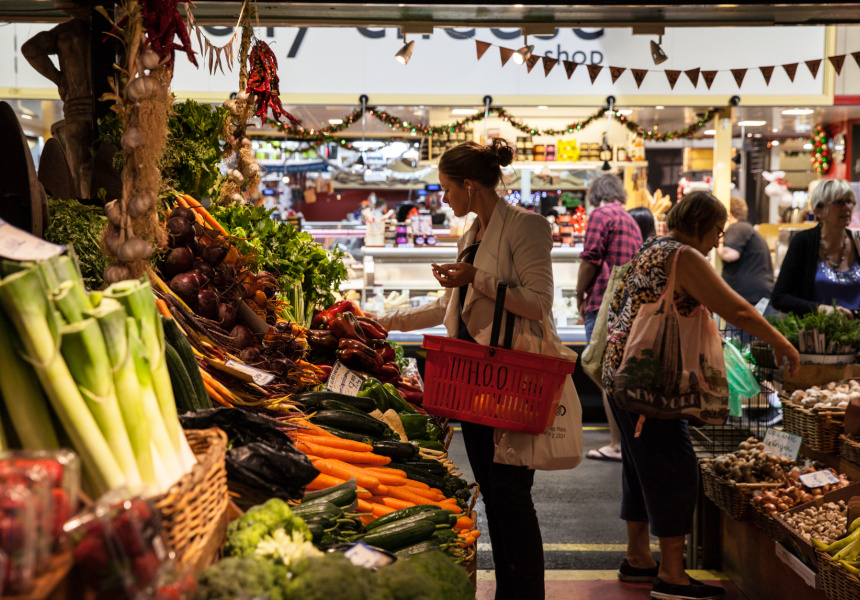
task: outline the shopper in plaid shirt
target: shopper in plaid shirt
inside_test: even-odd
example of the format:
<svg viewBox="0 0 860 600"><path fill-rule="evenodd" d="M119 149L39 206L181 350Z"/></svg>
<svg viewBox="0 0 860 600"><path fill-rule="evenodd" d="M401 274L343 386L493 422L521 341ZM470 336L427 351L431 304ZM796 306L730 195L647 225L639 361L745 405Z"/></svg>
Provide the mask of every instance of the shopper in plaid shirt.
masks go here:
<svg viewBox="0 0 860 600"><path fill-rule="evenodd" d="M584 319L587 342L590 342L597 314L604 295L613 266L625 264L631 260L643 243L641 231L637 223L628 213L624 206L627 196L626 191L618 177L612 174L604 174L590 184L587 194L588 201L595 207L589 217L577 280L577 302L579 313ZM610 444L599 449L588 451L587 458L617 461L621 460L620 432L603 395L604 404L610 429Z"/></svg>

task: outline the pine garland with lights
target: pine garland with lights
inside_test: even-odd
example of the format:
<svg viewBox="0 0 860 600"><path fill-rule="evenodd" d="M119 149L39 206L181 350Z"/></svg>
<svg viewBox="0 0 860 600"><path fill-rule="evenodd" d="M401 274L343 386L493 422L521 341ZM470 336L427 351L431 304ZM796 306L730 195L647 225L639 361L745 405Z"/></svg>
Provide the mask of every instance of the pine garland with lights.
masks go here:
<svg viewBox="0 0 860 600"><path fill-rule="evenodd" d="M812 167L816 174L823 175L829 172L831 165L831 158L829 146L829 137L823 127L819 123L813 130L810 140L812 147L810 151Z"/></svg>
<svg viewBox="0 0 860 600"><path fill-rule="evenodd" d="M693 134L713 120L719 111L715 107L707 111L697 122L693 123L682 129L661 134L653 131L643 129L635 122L616 112L614 116L624 126L638 137L651 141L667 141L682 138L691 138Z"/></svg>

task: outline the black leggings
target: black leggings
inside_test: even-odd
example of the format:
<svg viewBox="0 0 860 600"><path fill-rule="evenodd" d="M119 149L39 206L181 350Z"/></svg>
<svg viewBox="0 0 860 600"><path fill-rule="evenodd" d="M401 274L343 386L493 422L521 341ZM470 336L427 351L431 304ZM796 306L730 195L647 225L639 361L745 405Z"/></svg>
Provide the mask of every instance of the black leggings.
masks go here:
<svg viewBox="0 0 860 600"><path fill-rule="evenodd" d="M495 447L492 427L463 422L462 430L466 451L475 479L479 485L485 507L495 568L496 586L495 600L543 600L545 596L544 585L544 567L541 532L531 495L531 490L534 478L534 470L519 466L513 466L494 463L493 458Z"/></svg>

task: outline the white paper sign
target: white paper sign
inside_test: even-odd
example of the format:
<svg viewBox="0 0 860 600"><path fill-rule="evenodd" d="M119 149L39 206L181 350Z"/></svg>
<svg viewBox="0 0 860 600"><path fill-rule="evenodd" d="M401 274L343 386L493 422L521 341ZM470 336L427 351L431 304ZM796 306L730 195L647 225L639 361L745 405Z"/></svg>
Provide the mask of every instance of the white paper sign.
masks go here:
<svg viewBox="0 0 860 600"><path fill-rule="evenodd" d="M764 440L764 451L794 460L798 457L802 440L801 436L796 435L780 430L768 428Z"/></svg>
<svg viewBox="0 0 860 600"><path fill-rule="evenodd" d="M780 542L775 542L775 553L781 561L791 568L806 584L813 588L816 588L816 573L808 567L788 550Z"/></svg>
<svg viewBox="0 0 860 600"><path fill-rule="evenodd" d="M821 487L828 484L835 484L840 482L839 478L834 475L830 470L825 469L811 473L803 474L799 476L800 481L808 488L814 488Z"/></svg>
<svg viewBox="0 0 860 600"><path fill-rule="evenodd" d="M358 542L351 548L344 553L344 556L350 560L354 565L369 569L373 569L385 566L393 562L392 557L373 548L362 542Z"/></svg>
<svg viewBox="0 0 860 600"><path fill-rule="evenodd" d="M357 396L363 380L340 362L339 360L335 364L327 382L327 389L334 392L352 396Z"/></svg>
<svg viewBox="0 0 860 600"><path fill-rule="evenodd" d="M60 246L47 242L0 219L0 257L18 261L41 261L60 254L65 250L65 246Z"/></svg>
<svg viewBox="0 0 860 600"><path fill-rule="evenodd" d="M232 359L226 361L225 365L243 373L250 375L256 384L262 386L266 385L272 381L275 376L272 374L238 362Z"/></svg>

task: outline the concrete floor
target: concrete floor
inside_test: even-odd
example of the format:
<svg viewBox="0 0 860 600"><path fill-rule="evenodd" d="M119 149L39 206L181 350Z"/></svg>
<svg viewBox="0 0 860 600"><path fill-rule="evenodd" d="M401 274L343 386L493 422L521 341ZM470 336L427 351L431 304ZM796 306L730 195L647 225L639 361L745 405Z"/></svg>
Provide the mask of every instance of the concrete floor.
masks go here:
<svg viewBox="0 0 860 600"><path fill-rule="evenodd" d="M537 471L533 493L543 538L546 570L547 600L626 599L648 598L649 584L623 584L617 581L615 573L624 556L626 541L625 524L619 518L621 487L621 463L584 459L576 469L565 471ZM478 545L478 588L476 597L480 600L492 600L495 588L490 541L485 533ZM459 467L468 481L474 481L466 456L461 433L457 427L449 451L449 458ZM584 429L584 449L598 448L608 443L608 431L604 424L586 423ZM720 573L699 571L690 574L699 579L727 588L727 600L743 600L744 596ZM476 508L479 530L487 532L483 506L479 498ZM656 539L653 547L656 552Z"/></svg>

